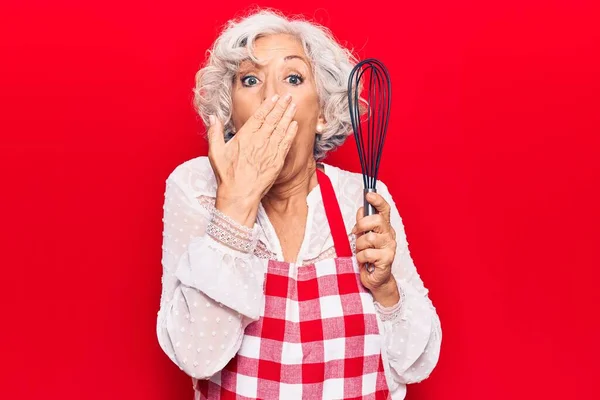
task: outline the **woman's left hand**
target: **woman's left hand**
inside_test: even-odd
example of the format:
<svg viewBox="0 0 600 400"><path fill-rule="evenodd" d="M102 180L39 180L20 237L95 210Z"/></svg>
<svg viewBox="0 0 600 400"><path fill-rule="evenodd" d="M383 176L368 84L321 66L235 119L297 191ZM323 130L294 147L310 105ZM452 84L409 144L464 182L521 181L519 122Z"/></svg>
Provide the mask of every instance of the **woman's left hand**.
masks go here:
<svg viewBox="0 0 600 400"><path fill-rule="evenodd" d="M360 207L356 216L357 221L352 231L356 236L356 256L360 266L361 283L370 290L375 300L384 306L395 305L399 299L398 290L395 279L391 272L392 265L396 252L396 233L390 222L390 205L379 193L369 193L366 200L377 209L378 214L368 216L364 216L364 207ZM365 263L373 264L375 268L370 274L367 270Z"/></svg>

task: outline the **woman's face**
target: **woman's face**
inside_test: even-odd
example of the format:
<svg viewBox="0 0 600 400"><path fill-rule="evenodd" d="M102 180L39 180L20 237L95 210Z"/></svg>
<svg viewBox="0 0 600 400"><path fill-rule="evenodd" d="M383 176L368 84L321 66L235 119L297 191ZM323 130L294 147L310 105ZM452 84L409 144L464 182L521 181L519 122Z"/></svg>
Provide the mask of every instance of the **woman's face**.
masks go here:
<svg viewBox="0 0 600 400"><path fill-rule="evenodd" d="M265 61L265 65L256 65L250 60L243 61L234 80L232 91L232 121L237 132L253 114L264 100L276 94L283 96L290 93L297 109L294 119L298 122L298 132L286 159L285 164L277 181L282 182L294 176L313 161L313 150L317 124L326 122L321 118L318 96L310 62L304 51L301 43L295 37L285 34L275 34L262 37L255 40L254 53L259 60Z"/></svg>

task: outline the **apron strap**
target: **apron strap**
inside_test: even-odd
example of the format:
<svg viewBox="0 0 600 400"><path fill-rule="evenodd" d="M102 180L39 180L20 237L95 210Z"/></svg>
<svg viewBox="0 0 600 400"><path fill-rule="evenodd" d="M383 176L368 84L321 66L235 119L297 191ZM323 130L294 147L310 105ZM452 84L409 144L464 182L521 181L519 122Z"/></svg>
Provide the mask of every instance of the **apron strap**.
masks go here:
<svg viewBox="0 0 600 400"><path fill-rule="evenodd" d="M341 211L333 187L329 178L325 173L318 169L316 170L318 182L320 186L322 196L327 219L329 224L333 239L337 258L338 257L351 257L352 253Z"/></svg>

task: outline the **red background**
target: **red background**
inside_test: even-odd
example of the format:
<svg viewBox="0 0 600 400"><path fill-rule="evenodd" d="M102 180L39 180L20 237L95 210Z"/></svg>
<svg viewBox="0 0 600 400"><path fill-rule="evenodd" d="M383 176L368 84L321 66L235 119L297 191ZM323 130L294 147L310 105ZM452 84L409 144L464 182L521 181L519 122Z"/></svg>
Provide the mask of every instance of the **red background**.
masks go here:
<svg viewBox="0 0 600 400"><path fill-rule="evenodd" d="M393 73L394 101L389 140L383 157L382 178L390 187L405 223L412 254L441 318L444 337L440 362L427 382L409 387L408 399L600 399L598 357L599 252L600 54L599 8L591 2L555 1L432 1L355 4L311 0L299 3L261 2L292 13L303 13L330 27L340 40L355 48L361 58L372 56L382 59ZM2 3L0 10L0 79L3 260L0 299L2 305L0 399L192 399L191 381L159 350L154 328L160 297L162 205L165 179L177 164L207 152L202 128L191 108L193 78L221 25L249 4L241 1L106 1L92 3L69 1ZM355 149L351 141L329 158L329 162L358 172Z"/></svg>

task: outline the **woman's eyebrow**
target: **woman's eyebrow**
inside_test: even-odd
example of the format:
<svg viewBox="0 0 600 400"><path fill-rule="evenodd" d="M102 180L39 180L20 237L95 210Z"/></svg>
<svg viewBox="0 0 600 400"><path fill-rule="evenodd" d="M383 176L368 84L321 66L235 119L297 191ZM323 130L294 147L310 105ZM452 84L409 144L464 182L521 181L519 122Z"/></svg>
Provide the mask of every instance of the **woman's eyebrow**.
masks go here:
<svg viewBox="0 0 600 400"><path fill-rule="evenodd" d="M239 69L242 70L256 68L256 69L260 69L264 67L264 65L262 65L253 61L252 59L248 58L241 60L239 64ZM303 57L298 55L289 55L284 57L284 62L286 62L294 59L298 59L302 61L308 66L309 64L307 60Z"/></svg>
<svg viewBox="0 0 600 400"><path fill-rule="evenodd" d="M257 68L261 66L255 62L251 59L249 58L247 58L240 61L239 64L240 67L252 67Z"/></svg>
<svg viewBox="0 0 600 400"><path fill-rule="evenodd" d="M297 55L289 55L284 58L284 61L288 61L294 59L299 59L304 62L304 63L308 65L308 63L305 59L304 57Z"/></svg>

